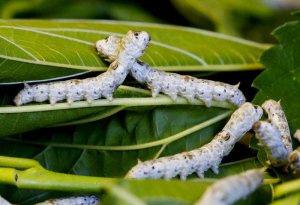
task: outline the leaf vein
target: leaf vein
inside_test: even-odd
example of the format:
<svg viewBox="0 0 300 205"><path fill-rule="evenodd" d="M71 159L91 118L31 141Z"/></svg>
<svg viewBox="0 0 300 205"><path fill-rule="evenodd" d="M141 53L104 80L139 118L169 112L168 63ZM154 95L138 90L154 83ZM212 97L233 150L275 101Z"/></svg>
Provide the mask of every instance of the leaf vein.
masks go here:
<svg viewBox="0 0 300 205"><path fill-rule="evenodd" d="M8 42L16 47L31 57L36 61L40 61L40 60L27 50L14 42L8 39L1 35L0 34L0 38Z"/></svg>

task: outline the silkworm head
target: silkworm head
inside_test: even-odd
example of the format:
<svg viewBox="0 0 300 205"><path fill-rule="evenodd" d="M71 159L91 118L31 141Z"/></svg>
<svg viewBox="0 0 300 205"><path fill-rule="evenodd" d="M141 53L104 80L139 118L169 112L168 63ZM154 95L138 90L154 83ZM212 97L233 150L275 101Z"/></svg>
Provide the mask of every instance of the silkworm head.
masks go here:
<svg viewBox="0 0 300 205"><path fill-rule="evenodd" d="M144 51L147 47L150 41L150 36L147 32L143 31L129 31L126 35L122 40L122 44L125 49L126 49L126 53L134 58L137 58L144 54Z"/></svg>
<svg viewBox="0 0 300 205"><path fill-rule="evenodd" d="M120 39L116 36L111 35L113 36L108 36L107 38L97 41L95 45L97 51L100 56L107 58L106 60L110 62L110 61L114 61L117 57L119 45L120 43Z"/></svg>
<svg viewBox="0 0 300 205"><path fill-rule="evenodd" d="M151 170L151 164L146 162L140 162L130 170L125 177L125 178L129 178L142 179L147 178L147 177Z"/></svg>
<svg viewBox="0 0 300 205"><path fill-rule="evenodd" d="M26 84L25 83L25 88L19 92L17 96L15 97L14 102L17 106L19 106L23 104L25 104L29 102L32 102L34 97L34 91L32 87Z"/></svg>

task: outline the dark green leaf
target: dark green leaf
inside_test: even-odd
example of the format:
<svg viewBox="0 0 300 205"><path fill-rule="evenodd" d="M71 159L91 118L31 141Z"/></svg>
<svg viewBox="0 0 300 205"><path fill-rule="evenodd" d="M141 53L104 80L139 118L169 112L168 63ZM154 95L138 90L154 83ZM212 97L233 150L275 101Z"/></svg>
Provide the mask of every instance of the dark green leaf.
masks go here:
<svg viewBox="0 0 300 205"><path fill-rule="evenodd" d="M32 158L38 160L45 168L59 172L72 173L81 175L98 176L123 177L128 170L137 162L137 158L144 160L153 158L164 144L163 140L156 146L149 144L144 147L140 145L169 138L198 124L225 113L226 110L219 108L212 108L208 109L200 106L164 106L141 111L139 110L123 111L109 118L94 122L71 127L44 129L37 131L28 133L21 136L10 137L11 140L0 140L2 147L0 151L0 155ZM210 141L213 136L219 131L224 124L224 121L220 121L194 133L185 136L169 144L161 154L162 156L174 154L183 151L197 148ZM21 200L24 197L29 197L32 193L16 191L9 191L10 196ZM132 150L126 150L130 145Z"/></svg>
<svg viewBox="0 0 300 205"><path fill-rule="evenodd" d="M266 66L266 70L262 74L258 76L253 85L260 90L259 91L254 99L254 103L260 104L269 99L279 100L285 112L292 134L298 128L300 127L300 120L299 116L300 104L297 102L300 102L300 57L299 59L300 51L299 47L300 39L300 22L298 21L287 23L275 30L272 34L276 37L280 44L271 48L264 53L261 58L261 62Z"/></svg>

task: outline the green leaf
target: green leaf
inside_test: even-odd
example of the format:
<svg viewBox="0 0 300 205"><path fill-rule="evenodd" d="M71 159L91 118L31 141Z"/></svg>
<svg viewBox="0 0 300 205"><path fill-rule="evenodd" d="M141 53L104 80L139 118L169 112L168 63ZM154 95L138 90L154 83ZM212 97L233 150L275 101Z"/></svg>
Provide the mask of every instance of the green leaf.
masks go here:
<svg viewBox="0 0 300 205"><path fill-rule="evenodd" d="M266 69L255 80L253 85L260 90L255 97L254 103L260 104L269 99L279 100L284 110L292 133L294 133L296 129L300 127L300 121L299 114L300 106L298 102L300 102L300 57L299 59L300 51L299 47L300 39L300 21L293 21L285 24L276 29L273 34L279 42L280 44L271 48L264 53L261 58L261 62L265 65Z"/></svg>
<svg viewBox="0 0 300 205"><path fill-rule="evenodd" d="M170 181L160 180L125 180L120 183L120 187L124 189L132 194L146 204L157 205L165 204L184 205L192 204L199 199L206 189L209 186L216 181L216 178L222 178L230 175L237 174L246 170L261 167L261 164L254 158L251 158L243 160L234 162L221 165L220 172L217 176L212 174L208 175L206 179L197 179L185 181L186 182L175 180ZM270 185L264 185L244 200L240 200L234 205L250 205L255 203L260 204L268 204L272 199L272 190ZM103 201L104 203L117 205L118 204L135 204L118 200L115 196L110 194L104 196Z"/></svg>
<svg viewBox="0 0 300 205"><path fill-rule="evenodd" d="M256 61L262 52L266 49L265 45L215 33L197 29L166 25L128 22L111 21L71 20L0 20L0 29L1 33L0 40L1 49L0 54L0 83L31 81L42 80L52 78L59 78L81 73L85 71L104 71L107 65L98 57L93 45L98 40L104 38L110 34L123 35L129 30L145 30L149 32L153 39L147 53L142 59L151 65L163 70L184 71L218 71L259 69L263 67Z"/></svg>

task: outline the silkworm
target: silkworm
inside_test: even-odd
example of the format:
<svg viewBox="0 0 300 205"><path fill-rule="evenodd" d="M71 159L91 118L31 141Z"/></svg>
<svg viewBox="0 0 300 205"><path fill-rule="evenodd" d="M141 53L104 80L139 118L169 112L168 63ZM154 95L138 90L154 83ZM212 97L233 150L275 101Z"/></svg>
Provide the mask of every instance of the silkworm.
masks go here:
<svg viewBox="0 0 300 205"><path fill-rule="evenodd" d="M264 149L266 152L268 160L269 160L268 163L276 167L284 166L284 165L288 164L288 153L284 144L283 143L280 132L279 132L278 128L268 122L263 121L259 121L254 124L253 129L255 131L257 139L258 139L260 144Z"/></svg>
<svg viewBox="0 0 300 205"><path fill-rule="evenodd" d="M293 136L299 143L300 141L300 129L297 129Z"/></svg>
<svg viewBox="0 0 300 205"><path fill-rule="evenodd" d="M100 201L97 197L92 195L93 196L85 196L71 197L56 199L52 199L36 204L39 205L100 205Z"/></svg>
<svg viewBox="0 0 300 205"><path fill-rule="evenodd" d="M287 120L284 112L280 104L280 102L275 102L277 101L271 99L266 101L262 104L262 107L266 112L268 114L268 118L271 123L272 124L276 127L277 127L281 135L281 137L285 146L287 150L288 154L292 152L293 148L292 147L292 143L291 136Z"/></svg>
<svg viewBox="0 0 300 205"><path fill-rule="evenodd" d="M294 174L296 174L300 173L300 147L298 147L298 148L289 154L288 159L290 166Z"/></svg>
<svg viewBox="0 0 300 205"><path fill-rule="evenodd" d="M10 205L12 204L7 201L7 200L0 196L0 205Z"/></svg>
<svg viewBox="0 0 300 205"><path fill-rule="evenodd" d="M202 196L199 201L198 201L193 205L230 205L239 200L245 198L259 187L262 186L264 169L252 169L241 173L226 177L216 182L212 185L206 189L205 193Z"/></svg>
<svg viewBox="0 0 300 205"><path fill-rule="evenodd" d="M135 178L139 179L148 178L161 178L170 179L178 175L179 175L182 180L185 180L187 176L195 172L196 172L199 177L204 178L204 172L211 168L214 173L218 175L218 168L221 161L224 156L228 155L233 148L236 142L238 142L244 134L252 128L253 124L261 118L262 114L262 110L259 106L246 102L234 112L224 128L214 137L212 141L200 148L166 157L140 162L129 171L125 177L128 178Z"/></svg>
<svg viewBox="0 0 300 205"><path fill-rule="evenodd" d="M152 68L147 64L139 60L131 67L130 74L139 82L147 85L150 90L151 88L152 96L155 97L161 92L169 96L174 100L176 100L177 96L181 96L193 103L196 99L203 101L206 106L210 108L212 100L219 101L228 101L238 106L242 105L246 100L244 94L238 88L239 84L235 85L231 85L221 82L214 81L203 79L199 79L194 77L188 76L184 76L174 73L170 73L162 71ZM118 45L119 47L120 42L116 36L110 36L103 40L99 40L96 45L96 48L100 54L106 58L106 60L110 62L114 60L116 56Z"/></svg>
<svg viewBox="0 0 300 205"><path fill-rule="evenodd" d="M75 79L64 81L52 82L43 84L39 84L31 86L25 83L25 88L18 93L14 100L15 104L19 106L33 101L38 102L49 100L51 104L55 104L57 101L66 100L70 104L75 101L86 99L89 104L94 100L103 97L112 100L114 92L119 85L123 83L130 69L136 61L137 58L144 54L144 51L147 47L150 40L150 36L147 32L143 31L138 32L134 31L129 31L121 40L116 52L115 61L111 63L107 71L95 77L81 80Z"/></svg>

